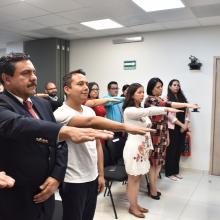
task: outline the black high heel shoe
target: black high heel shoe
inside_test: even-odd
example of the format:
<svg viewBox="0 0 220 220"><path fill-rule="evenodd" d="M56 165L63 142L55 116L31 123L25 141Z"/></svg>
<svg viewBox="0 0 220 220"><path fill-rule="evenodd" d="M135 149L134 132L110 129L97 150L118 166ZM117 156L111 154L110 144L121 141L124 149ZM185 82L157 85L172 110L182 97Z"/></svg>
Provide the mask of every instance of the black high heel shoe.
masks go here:
<svg viewBox="0 0 220 220"><path fill-rule="evenodd" d="M156 196L155 196L151 194L150 195L151 198L156 200L160 200L160 196L158 195L158 191Z"/></svg>
<svg viewBox="0 0 220 220"><path fill-rule="evenodd" d="M147 191L148 196L151 196L150 189L150 187L148 187L148 193ZM155 195L160 197L162 195L161 192L157 191L157 195Z"/></svg>
<svg viewBox="0 0 220 220"><path fill-rule="evenodd" d="M150 184L147 184L148 196L149 196L154 199L157 200L159 200L161 195L161 192L157 191L157 195L155 196L151 194L150 189Z"/></svg>
<svg viewBox="0 0 220 220"><path fill-rule="evenodd" d="M151 194L149 190L148 192L148 196L152 198L152 199L159 200L161 195L160 191L159 193L158 191L156 196Z"/></svg>

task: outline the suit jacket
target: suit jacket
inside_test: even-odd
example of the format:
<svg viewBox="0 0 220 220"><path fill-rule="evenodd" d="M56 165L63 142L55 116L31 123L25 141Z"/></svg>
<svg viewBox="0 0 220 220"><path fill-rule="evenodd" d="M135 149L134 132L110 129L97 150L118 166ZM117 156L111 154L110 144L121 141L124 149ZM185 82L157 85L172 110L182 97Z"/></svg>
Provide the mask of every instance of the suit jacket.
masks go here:
<svg viewBox="0 0 220 220"><path fill-rule="evenodd" d="M51 106L53 113L58 107L62 106L63 103L64 102L59 99L57 100L56 101L52 99L49 97L44 97L44 99L48 100Z"/></svg>
<svg viewBox="0 0 220 220"><path fill-rule="evenodd" d="M49 175L60 181L62 181L64 177L67 163L67 148L66 144L57 146L57 138L61 125L56 124L50 105L46 100L38 97L31 97L33 107L41 120L32 118L30 113L25 108L16 98L6 91L0 95L0 170L4 170L6 173L14 178L16 182L15 187L8 189L0 189L0 218L5 220L13 218L13 220L21 218L24 219L36 219L32 214L40 216L41 209L39 205L36 205L37 209L35 211L35 205L32 201L34 196L39 192L39 187ZM20 207L20 204L27 207L25 209ZM3 209L7 208L7 214ZM28 203L32 203L30 208ZM30 215L25 215L28 211ZM21 214L18 218L18 212ZM6 216L11 213L10 217Z"/></svg>

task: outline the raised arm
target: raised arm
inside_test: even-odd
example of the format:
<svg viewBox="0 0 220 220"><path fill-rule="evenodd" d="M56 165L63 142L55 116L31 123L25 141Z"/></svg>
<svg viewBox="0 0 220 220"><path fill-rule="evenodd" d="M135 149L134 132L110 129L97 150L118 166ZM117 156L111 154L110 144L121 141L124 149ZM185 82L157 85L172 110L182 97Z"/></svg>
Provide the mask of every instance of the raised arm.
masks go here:
<svg viewBox="0 0 220 220"><path fill-rule="evenodd" d="M185 103L175 102L171 102L171 107L174 108L191 108L195 109L200 108L197 104Z"/></svg>
<svg viewBox="0 0 220 220"><path fill-rule="evenodd" d="M59 131L62 125L59 125L53 122L26 117L22 115L16 113L11 110L10 107L0 101L0 136L5 137L9 137L14 140L19 139L23 139L24 137L28 140L34 140L37 138L41 137L47 139L49 144L53 145L56 141L55 141L57 137ZM46 131L51 131L49 132L44 132Z"/></svg>
<svg viewBox="0 0 220 220"><path fill-rule="evenodd" d="M142 108L130 107L125 109L124 113L128 118L133 119L137 119L141 118L145 116L150 116L166 114L168 112L175 112L173 113L179 112L183 112L180 110L168 107L163 107L151 106L153 107Z"/></svg>
<svg viewBox="0 0 220 220"><path fill-rule="evenodd" d="M84 105L89 106L87 107L92 107L100 105L103 105L109 102L113 104L120 103L120 100L119 99L111 98L101 98L99 99L90 99L86 101Z"/></svg>
<svg viewBox="0 0 220 220"><path fill-rule="evenodd" d="M102 117L96 116L87 117L81 116L73 117L69 120L68 126L81 127L81 128L90 127L100 129L104 129L114 131L125 131L129 133L136 134L144 134L148 131L155 131L152 129L146 128L130 125L113 121Z"/></svg>
<svg viewBox="0 0 220 220"><path fill-rule="evenodd" d="M129 107L127 108L126 108L124 112L124 116L135 120L135 119L139 119L146 116L150 116L157 115L166 114L167 112L165 111L165 107L155 107L141 108L133 107Z"/></svg>
<svg viewBox="0 0 220 220"><path fill-rule="evenodd" d="M56 146L57 140L62 141L70 139L74 142L79 143L96 139L97 138L108 139L113 137L113 133L106 131L99 131L94 129L86 128L77 128L65 126L53 122L26 117L18 114L12 111L8 105L0 100L0 136L5 137L9 137L14 140L19 139L26 138L26 140L31 140L31 141L39 139L39 136L49 142L45 146L49 145L52 146Z"/></svg>
<svg viewBox="0 0 220 220"><path fill-rule="evenodd" d="M96 139L109 139L113 138L113 133L109 131L98 130L90 128L79 128L68 126L63 126L60 130L58 137L59 141L71 140L72 141L76 143L80 143L88 141L92 141Z"/></svg>
<svg viewBox="0 0 220 220"><path fill-rule="evenodd" d="M119 96L115 97L111 97L107 96L103 98L114 98L114 99L118 101L116 102L108 102L104 104L106 107L114 105L118 103L120 103L124 101L125 97L117 97Z"/></svg>
<svg viewBox="0 0 220 220"><path fill-rule="evenodd" d="M196 108L194 109L201 108L196 104L186 103L174 102L161 100L157 98L151 97L152 98L147 98L145 101L145 105L144 105L145 107L156 106L168 107L177 108Z"/></svg>

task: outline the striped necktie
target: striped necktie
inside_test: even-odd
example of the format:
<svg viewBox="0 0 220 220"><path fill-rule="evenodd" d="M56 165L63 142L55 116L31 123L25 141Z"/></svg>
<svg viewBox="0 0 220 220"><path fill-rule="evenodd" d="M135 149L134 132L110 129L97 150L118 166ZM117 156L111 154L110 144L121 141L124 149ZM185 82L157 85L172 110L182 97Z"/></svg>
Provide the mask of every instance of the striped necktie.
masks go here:
<svg viewBox="0 0 220 220"><path fill-rule="evenodd" d="M32 116L34 118L38 119L39 118L34 110L32 106L32 102L28 100L24 100L26 101L23 101L25 107Z"/></svg>

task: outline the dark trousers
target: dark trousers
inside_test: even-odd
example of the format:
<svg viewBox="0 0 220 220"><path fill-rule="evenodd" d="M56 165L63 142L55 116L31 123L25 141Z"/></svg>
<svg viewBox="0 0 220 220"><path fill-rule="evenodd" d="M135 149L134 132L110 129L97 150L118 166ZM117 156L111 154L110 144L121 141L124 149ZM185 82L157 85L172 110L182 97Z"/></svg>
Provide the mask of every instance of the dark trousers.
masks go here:
<svg viewBox="0 0 220 220"><path fill-rule="evenodd" d="M125 132L114 132L114 138L112 139L118 138L122 138L126 140L124 141L126 141L128 134Z"/></svg>
<svg viewBox="0 0 220 220"><path fill-rule="evenodd" d="M165 174L166 176L170 176L179 174L179 165L181 153L183 150L184 149L185 133L181 133L179 128L176 126L175 125L175 129L169 129L170 144L167 148L166 151L165 170Z"/></svg>
<svg viewBox="0 0 220 220"><path fill-rule="evenodd" d="M63 220L91 220L93 219L96 207L97 198L98 190L98 183L97 179L95 180L90 182L82 183L63 183L60 189L60 194L62 199L63 211Z"/></svg>
<svg viewBox="0 0 220 220"><path fill-rule="evenodd" d="M16 187L9 189L0 189L0 220L52 220L52 217L54 209L55 199L54 201L54 196L51 197L46 201L42 203L36 204L33 201L33 196L37 194L37 192L27 187Z"/></svg>

